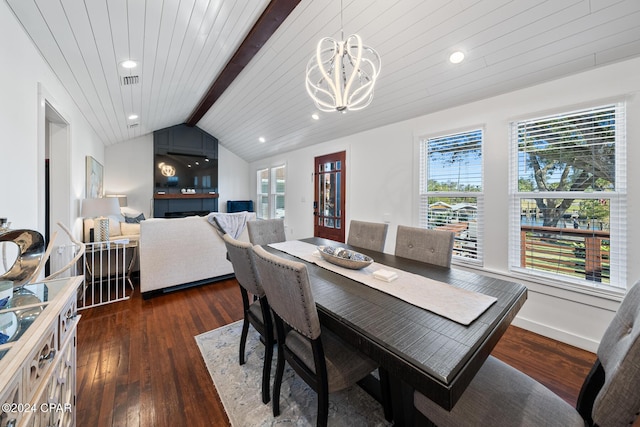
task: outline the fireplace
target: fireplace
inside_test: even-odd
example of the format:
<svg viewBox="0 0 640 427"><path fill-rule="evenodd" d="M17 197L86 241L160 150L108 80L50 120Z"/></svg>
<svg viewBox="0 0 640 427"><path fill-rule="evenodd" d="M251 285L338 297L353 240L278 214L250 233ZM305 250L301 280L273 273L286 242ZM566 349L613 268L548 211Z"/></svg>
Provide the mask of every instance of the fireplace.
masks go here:
<svg viewBox="0 0 640 427"><path fill-rule="evenodd" d="M192 216L204 216L208 215L211 211L203 210L195 210L193 211L177 211L165 212L164 214L164 218L182 218Z"/></svg>

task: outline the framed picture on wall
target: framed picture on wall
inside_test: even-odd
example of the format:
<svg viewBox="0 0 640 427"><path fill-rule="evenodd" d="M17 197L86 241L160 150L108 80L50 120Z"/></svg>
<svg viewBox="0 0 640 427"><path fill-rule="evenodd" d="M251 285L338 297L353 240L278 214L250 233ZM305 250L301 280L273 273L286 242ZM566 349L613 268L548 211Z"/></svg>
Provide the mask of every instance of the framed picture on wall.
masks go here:
<svg viewBox="0 0 640 427"><path fill-rule="evenodd" d="M98 198L103 196L103 166L96 160L90 156L86 156L86 198Z"/></svg>

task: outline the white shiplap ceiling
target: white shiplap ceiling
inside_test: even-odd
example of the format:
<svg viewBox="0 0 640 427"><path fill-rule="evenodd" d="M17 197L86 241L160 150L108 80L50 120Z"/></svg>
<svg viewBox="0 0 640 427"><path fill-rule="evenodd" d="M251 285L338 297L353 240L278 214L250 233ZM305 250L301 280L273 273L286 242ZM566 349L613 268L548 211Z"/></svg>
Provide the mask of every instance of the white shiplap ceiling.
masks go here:
<svg viewBox="0 0 640 427"><path fill-rule="evenodd" d="M524 87L640 55L640 0L342 0L344 34L357 33L382 56L382 70L371 106L359 112L320 114L320 121L311 119L314 107L304 88L304 70L319 38L326 36L340 37L340 0L302 0L261 50L196 125L219 139L223 146L248 161L299 148ZM5 0L104 143L113 144L169 126L186 122L211 84L267 6L268 0ZM121 86L122 69L117 64L130 57L142 63L130 73L140 76L138 85ZM449 64L448 55L458 48L467 54L463 64ZM127 116L138 113L137 126L132 128Z"/></svg>

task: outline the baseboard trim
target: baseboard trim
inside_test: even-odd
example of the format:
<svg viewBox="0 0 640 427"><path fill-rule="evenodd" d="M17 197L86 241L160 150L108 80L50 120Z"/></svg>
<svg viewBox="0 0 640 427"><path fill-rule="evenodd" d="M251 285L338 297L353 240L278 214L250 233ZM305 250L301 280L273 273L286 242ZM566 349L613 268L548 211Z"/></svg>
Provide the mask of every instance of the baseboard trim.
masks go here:
<svg viewBox="0 0 640 427"><path fill-rule="evenodd" d="M144 292L141 294L144 300L145 300L161 295L185 289L197 286L214 283L229 279L236 278L234 273L229 274L223 275L212 278L199 280L192 282L176 285L170 287L158 289L150 291Z"/></svg>
<svg viewBox="0 0 640 427"><path fill-rule="evenodd" d="M558 341L595 353L600 342L564 331L518 316L516 316L512 323L513 325Z"/></svg>

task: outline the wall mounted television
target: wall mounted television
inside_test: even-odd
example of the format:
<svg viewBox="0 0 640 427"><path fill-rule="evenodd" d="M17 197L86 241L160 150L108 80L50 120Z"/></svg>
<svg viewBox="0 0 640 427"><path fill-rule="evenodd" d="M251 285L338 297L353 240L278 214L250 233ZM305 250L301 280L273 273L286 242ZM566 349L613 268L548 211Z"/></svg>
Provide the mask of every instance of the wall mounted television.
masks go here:
<svg viewBox="0 0 640 427"><path fill-rule="evenodd" d="M207 156L169 152L169 153L155 153L154 178L156 191L169 190L175 189L175 193L183 189L193 189L205 192L217 191L218 183L218 160L208 158Z"/></svg>

